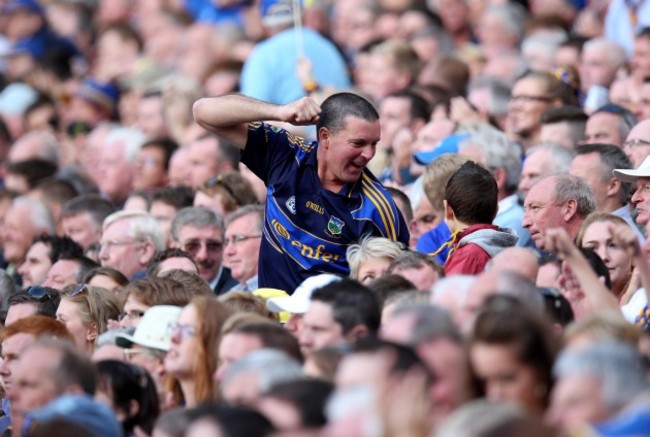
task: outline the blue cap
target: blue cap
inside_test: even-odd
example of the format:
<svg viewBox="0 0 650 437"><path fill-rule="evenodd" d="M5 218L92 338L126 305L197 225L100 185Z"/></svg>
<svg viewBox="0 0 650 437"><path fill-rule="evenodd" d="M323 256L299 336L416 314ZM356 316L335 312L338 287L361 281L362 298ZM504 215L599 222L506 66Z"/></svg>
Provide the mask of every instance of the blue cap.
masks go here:
<svg viewBox="0 0 650 437"><path fill-rule="evenodd" d="M91 397L84 395L67 394L57 398L44 407L28 414L28 423L34 421L37 423L47 423L47 421L59 418L71 421L80 425L92 432L96 437L119 437L123 436L122 427L115 417L115 415L110 408L93 400Z"/></svg>
<svg viewBox="0 0 650 437"><path fill-rule="evenodd" d="M431 150L427 151L420 151L415 153L413 157L416 162L421 165L427 165L440 156L446 154L454 154L458 153L460 143L471 136L468 134L452 134L442 139L438 145L438 146Z"/></svg>
<svg viewBox="0 0 650 437"><path fill-rule="evenodd" d="M2 8L2 13L11 13L15 12L19 10L25 10L44 15L44 10L37 0L9 0Z"/></svg>
<svg viewBox="0 0 650 437"><path fill-rule="evenodd" d="M293 0L262 0L260 6L260 11L263 23L267 26L272 26L285 25L293 22Z"/></svg>
<svg viewBox="0 0 650 437"><path fill-rule="evenodd" d="M46 52L46 47L45 43L42 39L36 38L28 38L17 41L6 54L5 56L14 56L23 54L27 54L36 59L40 58L44 56Z"/></svg>
<svg viewBox="0 0 650 437"><path fill-rule="evenodd" d="M80 88L75 92L75 97L88 101L104 109L108 112L112 112L115 108L119 99L119 91L117 87L109 83L101 83L91 79L89 79L84 81Z"/></svg>

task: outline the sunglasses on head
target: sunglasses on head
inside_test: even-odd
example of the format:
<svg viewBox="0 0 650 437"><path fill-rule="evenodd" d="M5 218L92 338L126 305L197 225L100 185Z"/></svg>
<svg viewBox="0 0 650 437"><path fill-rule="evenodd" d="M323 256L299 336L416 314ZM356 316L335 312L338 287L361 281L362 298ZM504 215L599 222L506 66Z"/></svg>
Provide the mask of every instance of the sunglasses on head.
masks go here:
<svg viewBox="0 0 650 437"><path fill-rule="evenodd" d="M32 298L40 300L45 298L50 299L51 299L51 295L50 295L45 287L37 285L33 286L29 286L23 291Z"/></svg>

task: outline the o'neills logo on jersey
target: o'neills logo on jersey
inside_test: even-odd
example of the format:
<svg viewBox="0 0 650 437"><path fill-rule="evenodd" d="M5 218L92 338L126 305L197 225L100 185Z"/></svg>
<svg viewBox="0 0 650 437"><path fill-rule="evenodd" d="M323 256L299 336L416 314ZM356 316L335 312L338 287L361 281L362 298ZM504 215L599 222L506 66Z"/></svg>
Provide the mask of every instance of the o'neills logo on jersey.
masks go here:
<svg viewBox="0 0 650 437"><path fill-rule="evenodd" d="M311 202L312 201L307 201L305 205L308 208L316 212L321 215L325 214L324 213L324 207L315 203Z"/></svg>
<svg viewBox="0 0 650 437"><path fill-rule="evenodd" d="M327 263L334 262L340 259L340 255L328 252L324 252L325 245L319 244L316 248L292 238L291 235L286 228L275 219L273 219L271 223L277 235L289 241L291 246L296 247L300 252L300 256L311 259L320 260Z"/></svg>

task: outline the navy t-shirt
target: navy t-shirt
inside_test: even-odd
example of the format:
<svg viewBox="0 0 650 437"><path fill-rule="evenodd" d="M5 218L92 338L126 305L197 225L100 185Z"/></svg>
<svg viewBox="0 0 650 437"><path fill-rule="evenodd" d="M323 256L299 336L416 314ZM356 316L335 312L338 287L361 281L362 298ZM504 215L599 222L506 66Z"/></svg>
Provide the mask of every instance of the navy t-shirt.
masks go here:
<svg viewBox="0 0 650 437"><path fill-rule="evenodd" d="M258 122L249 124L248 141L240 159L252 171L265 182L267 189L266 209L259 263L259 287L270 287L284 290L291 294L300 283L307 277L326 272L349 276L349 268L345 255L348 245L357 242L364 235L382 236L408 245L409 238L408 227L388 192L368 170L364 170L361 178L354 183L347 184L339 193L334 193L323 188L318 176L317 161L317 142L308 142L278 127Z"/></svg>

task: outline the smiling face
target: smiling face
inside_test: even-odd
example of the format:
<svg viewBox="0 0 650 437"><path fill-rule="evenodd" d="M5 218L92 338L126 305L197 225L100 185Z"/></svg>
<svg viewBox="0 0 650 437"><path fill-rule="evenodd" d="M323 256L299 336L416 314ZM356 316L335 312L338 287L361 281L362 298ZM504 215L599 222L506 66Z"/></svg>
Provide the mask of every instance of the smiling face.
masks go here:
<svg viewBox="0 0 650 437"><path fill-rule="evenodd" d="M512 132L524 138L535 138L539 135L541 128L540 116L550 105L550 101L543 83L535 78L531 77L519 79L513 87L511 100L508 106L508 122L511 128Z"/></svg>
<svg viewBox="0 0 650 437"><path fill-rule="evenodd" d="M318 151L318 172L323 186L331 191L337 192L347 183L351 183L358 180L369 161L374 157L377 144L380 140L381 128L378 120L370 121L355 116L346 116L343 128L335 133L324 127L319 131L320 144Z"/></svg>

